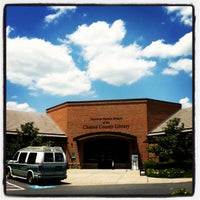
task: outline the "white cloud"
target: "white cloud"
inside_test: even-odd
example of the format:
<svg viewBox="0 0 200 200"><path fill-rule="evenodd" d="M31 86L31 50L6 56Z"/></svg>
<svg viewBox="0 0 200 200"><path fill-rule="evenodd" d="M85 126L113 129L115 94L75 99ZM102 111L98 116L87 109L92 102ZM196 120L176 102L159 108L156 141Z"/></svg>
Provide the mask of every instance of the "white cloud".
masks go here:
<svg viewBox="0 0 200 200"><path fill-rule="evenodd" d="M143 49L143 53L142 51L143 56L148 57L156 57L165 58L181 56L185 56L192 55L192 32L186 34L182 37L174 44L165 44L164 41L165 40L161 40L153 41L150 45Z"/></svg>
<svg viewBox="0 0 200 200"><path fill-rule="evenodd" d="M49 6L51 7L47 7L51 10L55 11L55 13L54 14L50 14L45 17L45 22L49 23L56 22L57 19L63 15L68 13L68 12L76 10L76 6Z"/></svg>
<svg viewBox="0 0 200 200"><path fill-rule="evenodd" d="M85 74L85 72L82 72L76 69L63 73L59 73L47 74L47 75L43 77L37 82L36 87L41 88L46 92L47 92L53 95L74 95L82 93L83 91L88 92L89 92L90 86L90 82Z"/></svg>
<svg viewBox="0 0 200 200"><path fill-rule="evenodd" d="M94 46L96 47L98 45L110 45L118 43L122 42L121 41L124 37L126 33L125 27L124 26L124 22L121 20L116 20L111 26L107 23L103 21L100 21L93 23L90 25L82 24L84 25L79 26L76 32L72 34L67 36L70 40L77 44L85 47L86 46Z"/></svg>
<svg viewBox="0 0 200 200"><path fill-rule="evenodd" d="M152 70L155 66L157 62L146 60L140 57L141 52L141 48L136 44L132 44L128 46L122 46L121 43L126 33L124 22L121 20L117 20L110 25L103 21L99 21L92 24L88 26L86 24L79 26L77 30L72 34L66 36L71 42L82 47L82 55L87 62L88 60L88 76L93 80L101 80L113 85L131 84L137 81L143 77L152 74Z"/></svg>
<svg viewBox="0 0 200 200"><path fill-rule="evenodd" d="M29 95L35 97L39 96L38 95L38 93L36 92L30 92Z"/></svg>
<svg viewBox="0 0 200 200"><path fill-rule="evenodd" d="M91 94L91 81L96 80L101 80L109 84L119 86L125 84L131 84L146 76L153 75L153 71L156 66L156 61L150 60L150 58L158 57L163 58L171 58L188 56L192 54L192 33L186 34L182 37L174 44L165 44L163 40L158 40L153 42L144 49L135 43L125 46L121 44L126 34L125 23L121 20L116 20L111 24L101 21L96 22L89 25L84 24L78 27L76 31L65 38L60 40L65 45L56 45L44 40L36 38L19 37L13 38L7 38L7 78L10 82L28 87L35 95L38 88L49 94L62 96L80 94ZM162 73L169 74L176 74L181 70L191 74L190 59L180 59L179 61L169 63L169 67ZM73 49L68 48L72 43L80 46L82 50L80 54L87 64L86 71L81 71L75 64L70 54ZM7 31L8 35L13 29L7 26Z"/></svg>
<svg viewBox="0 0 200 200"><path fill-rule="evenodd" d="M181 71L185 71L183 72L190 74L188 75L192 76L192 60L190 59L185 58L183 59L179 59L178 61L174 62L170 62L169 64L169 68L167 68L163 70L163 74L174 75L178 74Z"/></svg>
<svg viewBox="0 0 200 200"><path fill-rule="evenodd" d="M156 66L156 62L151 61L147 61L143 59L135 57L134 53L135 51L137 55L137 51L134 46L135 45L131 45L127 47L121 47L121 48L112 46L114 47L113 48L107 50L106 48L102 49L102 52L89 62L88 69L88 73L91 79L95 80L98 79L102 80L110 84L114 85L131 84L137 81L143 77L148 75L152 75L152 69Z"/></svg>
<svg viewBox="0 0 200 200"><path fill-rule="evenodd" d="M185 108L192 107L192 103L190 103L190 101L188 97L184 97L186 98L180 99L179 103L182 104L182 108Z"/></svg>
<svg viewBox="0 0 200 200"><path fill-rule="evenodd" d="M186 25L191 26L192 26L192 6L167 6L165 7L168 13L169 14L174 13L176 14L176 18L180 18L180 21ZM175 20L173 17L172 20Z"/></svg>
<svg viewBox="0 0 200 200"><path fill-rule="evenodd" d="M6 28L6 32L7 38L11 32L14 31L14 28L10 27L12 26L7 26Z"/></svg>
<svg viewBox="0 0 200 200"><path fill-rule="evenodd" d="M34 91L40 89L53 95L55 94L63 96L66 95L79 94L83 92L89 92L91 87L90 81L84 72L80 71L75 65L73 61L71 56L69 55L70 51L66 46L62 45L54 45L49 42L36 38L29 39L25 37L19 37L15 38L7 38L7 79L13 83L22 85Z"/></svg>
<svg viewBox="0 0 200 200"><path fill-rule="evenodd" d="M19 111L32 112L36 112L36 111L35 109L30 107L28 103L24 103L20 104L17 102L12 101L8 101L6 107L7 110L15 110Z"/></svg>

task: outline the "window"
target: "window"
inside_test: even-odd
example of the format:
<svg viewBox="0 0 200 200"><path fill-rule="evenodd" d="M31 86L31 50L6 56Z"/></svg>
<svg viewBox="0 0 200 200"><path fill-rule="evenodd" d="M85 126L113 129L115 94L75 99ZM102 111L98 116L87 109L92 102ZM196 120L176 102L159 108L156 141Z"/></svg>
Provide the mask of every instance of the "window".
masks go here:
<svg viewBox="0 0 200 200"><path fill-rule="evenodd" d="M53 162L53 153L45 153L44 156L44 162Z"/></svg>
<svg viewBox="0 0 200 200"><path fill-rule="evenodd" d="M21 153L19 159L19 163L25 163L26 158L27 154L28 153Z"/></svg>
<svg viewBox="0 0 200 200"><path fill-rule="evenodd" d="M55 162L63 162L64 161L63 154L61 153L55 153Z"/></svg>
<svg viewBox="0 0 200 200"><path fill-rule="evenodd" d="M30 164L35 164L35 160L36 160L37 153L30 153L28 159L27 163Z"/></svg>

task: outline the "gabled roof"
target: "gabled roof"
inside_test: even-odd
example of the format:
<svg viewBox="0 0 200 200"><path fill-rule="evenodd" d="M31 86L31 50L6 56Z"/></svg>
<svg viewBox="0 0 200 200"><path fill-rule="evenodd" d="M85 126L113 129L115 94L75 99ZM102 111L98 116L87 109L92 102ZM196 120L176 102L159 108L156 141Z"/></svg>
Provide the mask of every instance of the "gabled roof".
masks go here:
<svg viewBox="0 0 200 200"><path fill-rule="evenodd" d="M39 134L47 135L51 136L66 137L65 133L59 128L56 124L48 115L42 114L35 112L27 112L11 110L7 110L6 113L6 132L12 134L12 133L15 134L16 133L16 129L20 129L21 124L24 124L28 122L34 122L34 127L40 128L39 129Z"/></svg>
<svg viewBox="0 0 200 200"><path fill-rule="evenodd" d="M183 132L192 131L193 127L192 116L192 107L190 107L188 108L182 109L177 112L173 115L167 119L154 129L148 133L148 136L150 136L164 134L163 128L165 128L167 124L168 121L174 118L179 118L181 119L181 123L184 123L184 128Z"/></svg>

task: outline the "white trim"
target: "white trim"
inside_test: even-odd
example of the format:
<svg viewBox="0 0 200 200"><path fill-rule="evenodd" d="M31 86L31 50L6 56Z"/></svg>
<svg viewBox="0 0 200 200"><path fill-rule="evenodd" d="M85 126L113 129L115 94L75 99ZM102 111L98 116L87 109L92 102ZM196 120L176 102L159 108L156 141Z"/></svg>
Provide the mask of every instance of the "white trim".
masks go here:
<svg viewBox="0 0 200 200"><path fill-rule="evenodd" d="M67 138L67 136L63 134L64 135L58 134L44 133L39 133L38 136L49 137L60 137ZM11 135L17 135L17 133L15 132L10 131L6 131L6 134Z"/></svg>
<svg viewBox="0 0 200 200"><path fill-rule="evenodd" d="M163 131L159 131L161 132L151 132L147 134L147 136L151 136L160 135L165 135L165 132ZM187 128L181 131L184 133L189 132L193 132L193 129L191 128Z"/></svg>

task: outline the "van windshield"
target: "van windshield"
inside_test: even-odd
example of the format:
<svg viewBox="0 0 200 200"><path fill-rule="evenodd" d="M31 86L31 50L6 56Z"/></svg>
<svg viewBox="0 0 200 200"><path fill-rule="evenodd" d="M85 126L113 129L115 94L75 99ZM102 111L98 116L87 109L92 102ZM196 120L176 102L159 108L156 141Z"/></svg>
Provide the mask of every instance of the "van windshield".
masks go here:
<svg viewBox="0 0 200 200"><path fill-rule="evenodd" d="M19 159L18 158L19 152L17 152L13 157L12 159L15 160Z"/></svg>

